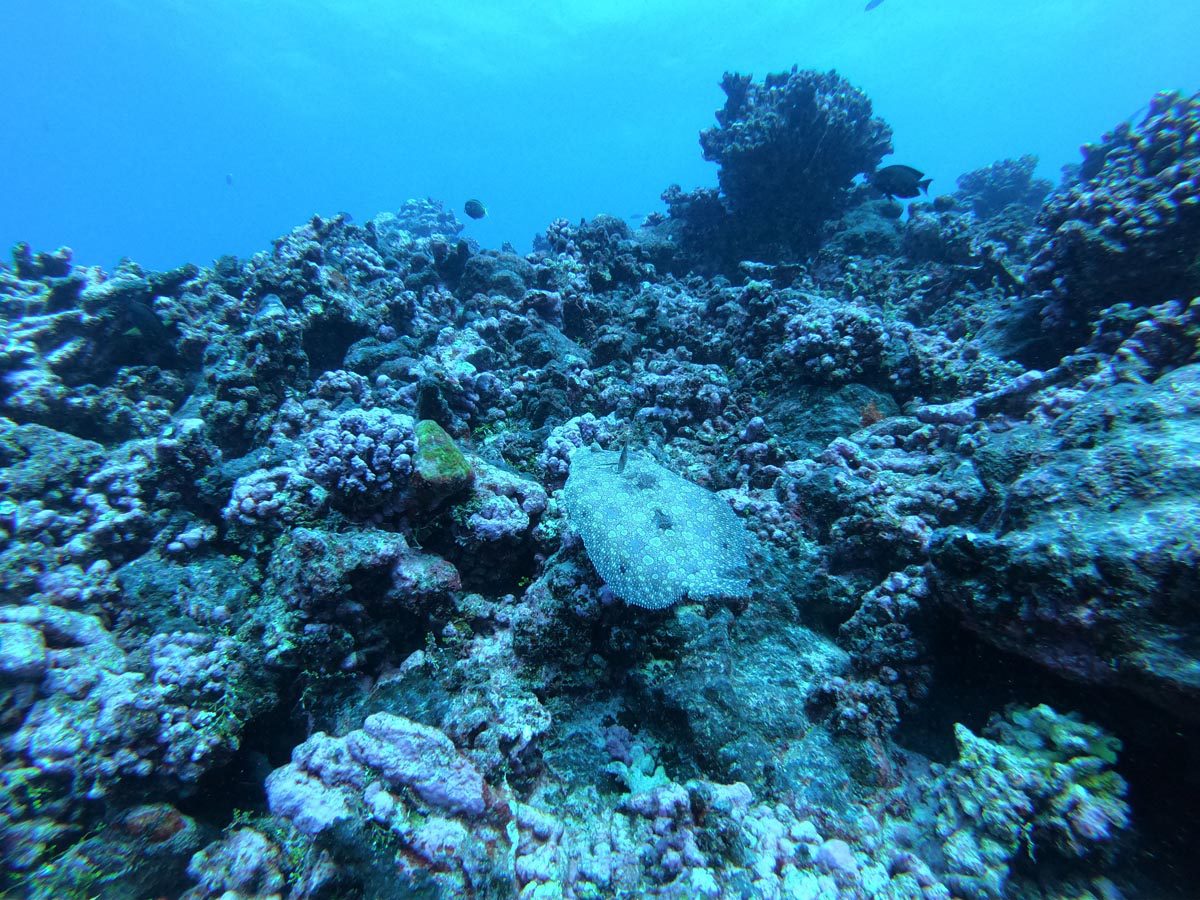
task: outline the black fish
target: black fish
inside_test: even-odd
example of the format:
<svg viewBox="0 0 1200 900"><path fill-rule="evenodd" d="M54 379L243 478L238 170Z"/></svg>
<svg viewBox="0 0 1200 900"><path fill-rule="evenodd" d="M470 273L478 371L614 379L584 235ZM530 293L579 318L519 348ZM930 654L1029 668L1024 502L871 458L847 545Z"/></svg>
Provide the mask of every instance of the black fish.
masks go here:
<svg viewBox="0 0 1200 900"><path fill-rule="evenodd" d="M486 207L478 199L469 199L464 206L464 212L470 217L474 219L483 219L487 214Z"/></svg>
<svg viewBox="0 0 1200 900"><path fill-rule="evenodd" d="M870 183L878 190L890 199L898 197L907 199L916 197L923 192L927 193L932 178L923 178L923 173L909 166L903 165L890 165L875 172L870 179Z"/></svg>
<svg viewBox="0 0 1200 900"><path fill-rule="evenodd" d="M129 300L127 307L127 317L130 322L146 340L158 345L167 344L169 340L166 328L152 307L138 300Z"/></svg>
<svg viewBox="0 0 1200 900"><path fill-rule="evenodd" d="M866 6L864 11L870 11L875 8L879 6L884 0L870 0Z"/></svg>

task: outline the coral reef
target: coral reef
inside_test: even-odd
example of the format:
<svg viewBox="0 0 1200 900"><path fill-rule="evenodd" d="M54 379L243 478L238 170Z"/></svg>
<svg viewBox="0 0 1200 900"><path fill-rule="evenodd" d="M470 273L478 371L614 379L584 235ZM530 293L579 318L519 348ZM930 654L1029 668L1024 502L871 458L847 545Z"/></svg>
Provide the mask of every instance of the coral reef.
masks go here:
<svg viewBox="0 0 1200 900"><path fill-rule="evenodd" d="M854 176L871 173L891 148L891 128L872 113L870 99L835 72L822 73L793 67L789 72L769 74L760 84L747 75L726 73L721 83L727 102L716 114L718 125L702 132L699 140L705 159L719 164L720 197L706 190L687 195L674 188L664 196L672 219L683 222L682 234L690 245L702 247L705 255L723 251L741 254L731 261L752 256L772 261L809 252L817 248L824 223L843 212Z"/></svg>
<svg viewBox="0 0 1200 900"><path fill-rule="evenodd" d="M1054 193L1039 212L1038 223L1048 232L1033 261L1029 281L1041 294L1046 329L1059 334L1054 349L1074 349L1067 341L1086 339L1090 316L1119 301L1153 305L1169 299L1189 299L1200 294L1200 266L1195 249L1200 239L1200 96L1163 93L1152 98L1144 119L1134 126L1126 122L1083 149L1084 159L1067 183Z"/></svg>
<svg viewBox="0 0 1200 900"><path fill-rule="evenodd" d="M957 201L970 207L977 217L989 219L1016 207L1016 214L1029 217L1036 213L1047 195L1054 187L1050 181L1033 176L1038 162L1036 156L1026 155L1016 159L1003 160L959 177L957 183L959 189L954 196Z"/></svg>
<svg viewBox="0 0 1200 900"><path fill-rule="evenodd" d="M700 140L721 188L666 192L669 212L636 229L613 217L551 222L531 253L480 249L440 203L413 200L364 224L317 215L253 257L150 273L127 261L109 273L19 244L0 278L0 890L12 897L517 897L528 900L605 898L1092 898L1189 896L1200 694L1195 588L1200 527L1200 285L1196 281L1197 98L1160 95L1143 121L1107 134L1050 194L1026 156L963 175L957 193L900 206L862 183L890 149L890 130L841 76L795 70L756 81L726 76L726 106Z"/></svg>
<svg viewBox="0 0 1200 900"><path fill-rule="evenodd" d="M1052 852L1071 857L1084 857L1109 850L1128 823L1125 780L1111 770L1121 744L1099 730L1042 705L1028 710L1013 710L991 721L981 737L961 725L955 726L960 758L941 774L931 790L936 810L936 826L946 859L946 884L967 899L1003 896L1014 858L1023 853L1032 858Z"/></svg>

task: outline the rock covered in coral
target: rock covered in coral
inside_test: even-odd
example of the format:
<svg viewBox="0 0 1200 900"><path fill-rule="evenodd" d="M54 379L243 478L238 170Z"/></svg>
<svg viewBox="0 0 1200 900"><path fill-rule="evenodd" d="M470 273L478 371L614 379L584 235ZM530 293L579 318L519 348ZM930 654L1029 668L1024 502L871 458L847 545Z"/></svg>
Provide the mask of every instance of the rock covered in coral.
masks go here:
<svg viewBox="0 0 1200 900"><path fill-rule="evenodd" d="M332 489L337 497L350 506L384 505L405 489L412 471L417 442L412 418L379 409L354 410L311 432L307 442L305 468L307 476Z"/></svg>
<svg viewBox="0 0 1200 900"><path fill-rule="evenodd" d="M194 855L188 864L188 874L199 882L198 886L183 894L184 900L202 900L209 897L257 897L279 895L287 886L283 851L262 833L251 828L239 828L221 841L210 845Z"/></svg>
<svg viewBox="0 0 1200 900"><path fill-rule="evenodd" d="M957 179L958 189L954 198L970 207L977 217L987 219L1016 206L1025 215L1033 215L1053 188L1052 183L1045 179L1035 177L1034 173L1037 166L1037 158L1032 155L1025 155L1019 158L1003 160L961 176Z"/></svg>
<svg viewBox="0 0 1200 900"><path fill-rule="evenodd" d="M721 84L727 101L717 115L718 125L701 133L701 145L706 159L718 162L720 186L735 215L771 226L789 213L800 216L796 231L779 235L785 246L802 247L815 239L815 229L834 214L854 176L870 172L891 149L891 129L872 114L871 104L865 95L835 73L793 70L767 76L760 85L747 76L727 73Z"/></svg>
<svg viewBox="0 0 1200 900"><path fill-rule="evenodd" d="M288 525L312 519L325 504L328 494L324 489L290 465L281 465L266 469L260 469L236 481L223 514L226 521L252 527L256 530L262 530L274 524Z"/></svg>
<svg viewBox="0 0 1200 900"><path fill-rule="evenodd" d="M95 617L52 608L7 607L2 614L14 640L5 645L4 656L20 653L21 668L10 674L27 677L41 674L39 696L28 708L21 726L5 738L6 749L43 773L78 777L92 797L103 797L124 779L154 779L192 783L218 758L225 757L236 747L236 736L227 732L218 715L209 709L229 686L244 678L244 666L232 656L232 641L216 643L204 635L176 634L157 638L148 666L151 677L133 667L129 658ZM38 653L47 643L56 649Z"/></svg>
<svg viewBox="0 0 1200 900"><path fill-rule="evenodd" d="M288 820L305 835L320 835L340 824L355 829L372 822L404 849L404 856L397 855L397 870L419 879L423 870L447 873L442 883L473 890L493 879L492 868L504 864L488 847L509 837L495 822L478 822L491 802L480 773L441 731L398 716L380 712L367 718L362 727L339 739L319 732L294 750L292 763L271 773L266 782L271 812Z"/></svg>
<svg viewBox="0 0 1200 900"><path fill-rule="evenodd" d="M1125 781L1112 770L1121 744L1099 729L1043 705L1030 709L1011 710L1003 717L994 717L981 737L960 724L955 728L959 757L942 775L933 788L938 832L943 841L947 884L966 898L1006 896L1010 868L1020 853L1037 859L1051 853L1074 857L1101 855L1112 846L1129 823Z"/></svg>
<svg viewBox="0 0 1200 900"><path fill-rule="evenodd" d="M1032 657L1060 673L1090 683L1120 683L1163 705L1174 705L1181 697L1196 698L1189 655L1176 649L1195 626L1177 607L1178 585L1188 581L1197 561L1191 547L1199 521L1191 510L1198 373L1194 363L1167 374L1152 385L1119 384L1090 393L1044 431L1031 425L1015 429L982 449L991 483L1004 486L1010 501L996 530L949 529L932 543L931 552L945 597L973 628L989 635L989 639ZM1008 604L1018 594L1022 599L1019 609Z"/></svg>
<svg viewBox="0 0 1200 900"><path fill-rule="evenodd" d="M319 733L295 751L292 764L273 773L266 786L272 810L292 820L306 833L316 833L351 813L351 799L343 788L367 790L378 804L397 805L396 797L382 797L377 779L383 779L382 789L408 789L420 800L446 812L472 817L482 815L486 805L482 778L469 761L459 755L448 738L439 731L404 718L380 713L368 718L361 729L339 739Z"/></svg>
<svg viewBox="0 0 1200 900"><path fill-rule="evenodd" d="M1200 294L1200 277L1194 249L1200 240L1200 97L1167 92L1153 97L1142 123L1123 123L1096 143L1084 146L1084 160L1072 178L1048 199L1037 219L1049 235L1033 261L1030 280L1046 300L1044 314L1047 327L1069 341L1086 337L1086 325L1096 312L1114 303L1135 301L1149 305L1172 299L1188 300ZM1056 348L1073 349L1056 342Z"/></svg>
<svg viewBox="0 0 1200 900"><path fill-rule="evenodd" d="M713 237L719 253L723 244L744 257L776 259L805 253L817 247L823 223L841 213L854 176L870 173L891 150L891 128L873 113L869 98L836 73L793 69L768 75L760 84L750 76L726 73L720 86L727 96L724 107L716 113L718 125L701 133L701 145L705 159L718 163L721 198L702 193L693 197L675 193L667 199L673 218L680 219L690 240Z"/></svg>

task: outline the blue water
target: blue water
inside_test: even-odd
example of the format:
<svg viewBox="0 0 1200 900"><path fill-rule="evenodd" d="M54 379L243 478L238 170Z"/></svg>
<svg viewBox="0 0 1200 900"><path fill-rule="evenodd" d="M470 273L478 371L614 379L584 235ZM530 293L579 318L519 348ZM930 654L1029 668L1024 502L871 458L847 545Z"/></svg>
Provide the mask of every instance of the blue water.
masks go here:
<svg viewBox="0 0 1200 900"><path fill-rule="evenodd" d="M414 197L433 196L459 209L469 196L483 199L492 214L468 229L486 247L509 241L523 250L551 218L650 212L667 184L715 185L716 167L701 160L696 136L724 100L717 84L725 69L762 74L789 67L835 68L866 92L895 131L896 160L916 165L934 177L934 191L952 189L957 175L1003 157L1036 152L1048 176L1076 158L1078 146L1139 109L1156 89L1198 87L1196 0L947 2L943 0L889 0L867 13L862 0L656 2L652 0L422 3L369 0L95 0L5 3L6 42L0 61L9 122L0 134L0 167L6 176L0 215L0 241L75 248L77 262L110 265L125 254L152 268L208 261L223 253L250 254L313 213L350 212L360 220Z"/></svg>

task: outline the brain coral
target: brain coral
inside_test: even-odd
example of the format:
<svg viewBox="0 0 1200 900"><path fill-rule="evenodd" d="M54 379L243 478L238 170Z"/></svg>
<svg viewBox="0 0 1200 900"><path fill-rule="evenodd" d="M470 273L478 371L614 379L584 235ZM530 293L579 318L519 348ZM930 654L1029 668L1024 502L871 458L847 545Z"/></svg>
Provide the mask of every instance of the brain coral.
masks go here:
<svg viewBox="0 0 1200 900"><path fill-rule="evenodd" d="M739 519L721 498L639 455L631 454L623 471L618 471L616 453L583 447L574 454L562 498L570 523L580 535L596 570L616 595L631 604L652 609L666 609L684 597L743 596L748 592L749 539Z"/></svg>

